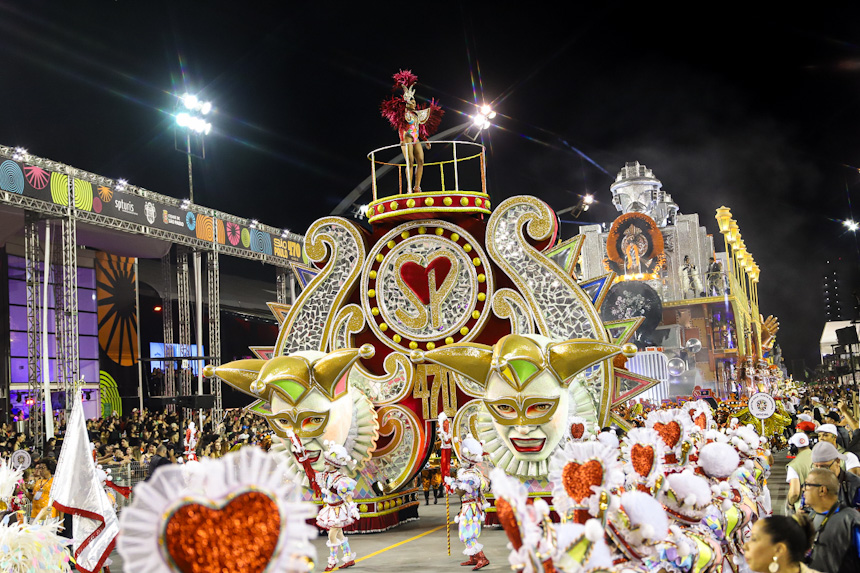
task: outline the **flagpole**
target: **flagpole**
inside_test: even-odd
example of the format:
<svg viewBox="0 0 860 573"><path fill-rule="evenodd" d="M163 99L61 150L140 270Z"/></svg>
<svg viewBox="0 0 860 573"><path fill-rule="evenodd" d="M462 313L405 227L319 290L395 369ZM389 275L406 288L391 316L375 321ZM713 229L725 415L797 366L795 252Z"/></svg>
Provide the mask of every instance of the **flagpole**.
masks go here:
<svg viewBox="0 0 860 573"><path fill-rule="evenodd" d="M45 221L45 251L43 269L44 288L42 302L42 334L41 338L43 398L45 421L45 443L54 436L53 414L50 382L48 332L48 302L50 275L50 266L51 240L50 235L51 221ZM37 451L41 451L45 444L36 444Z"/></svg>

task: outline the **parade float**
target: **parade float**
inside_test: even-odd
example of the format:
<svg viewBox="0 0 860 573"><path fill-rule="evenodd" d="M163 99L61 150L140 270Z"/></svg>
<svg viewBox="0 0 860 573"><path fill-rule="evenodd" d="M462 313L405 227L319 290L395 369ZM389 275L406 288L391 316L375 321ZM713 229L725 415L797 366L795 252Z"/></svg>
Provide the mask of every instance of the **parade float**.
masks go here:
<svg viewBox="0 0 860 573"><path fill-rule="evenodd" d="M493 464L524 480L532 494L549 496L548 459L570 432L566 419L575 415L599 427L626 422L612 411L658 382L625 369L621 346L629 356L637 350L628 342L643 319L636 317L603 321L599 312L615 273L580 282L574 271L581 243L578 238L560 242L558 219L548 205L536 197L518 195L494 206L487 189L485 148L472 142L435 141L436 154L446 159L424 165L425 191L416 192L411 169L398 165L398 180L380 176L394 163L382 158L397 153L397 145L370 152L373 199L365 208L370 230L353 220L328 216L310 225L303 248L309 264L297 271L305 286L292 307L271 304L281 328L274 346L252 348L258 358L229 363L206 370L256 399L248 410L266 417L282 442L271 449L285 452L295 471L302 462L314 472L322 470L321 453L327 440L343 446L357 463L355 495L362 517L351 530L377 532L417 516L417 489L411 485L433 450L438 415L444 413L451 421L454 450L469 433L483 441ZM457 352L480 352L474 364L466 364ZM289 453L301 449L303 462Z"/></svg>
<svg viewBox="0 0 860 573"><path fill-rule="evenodd" d="M631 313L631 293L612 293L618 285L643 285L660 295L660 272L675 271L679 251L668 247L660 224L678 223L677 207L668 198L658 210L660 222L630 206L608 232L611 247L604 273L589 277L588 233L562 241L556 212L538 198L522 194L495 204L486 187L484 146L464 141L434 141L438 162L428 163L400 143L408 167L386 157L398 152L396 144L369 153L373 200L363 208L369 227L341 217L323 217L308 228L303 249L308 263L296 271L305 288L292 306L270 305L281 327L274 346L252 348L257 357L209 367L205 371L254 398L247 409L266 418L278 438L270 449L295 473L304 476L305 500L322 504L318 475L326 469L326 451L335 447L351 460L349 498L358 508L360 518L343 527L344 532L377 532L417 517L419 502L413 481L430 458L438 434L472 473L446 479L448 490L463 495L459 535L476 570L488 564L479 542L480 522L504 524L515 547L511 563L518 570L539 570L554 550L559 561L586 564L593 552L609 551L596 526L612 540L615 562L671 562L677 571L719 570L724 563L736 570L744 529L766 506L763 484L768 456L756 433L733 418L718 424L708 402L690 400L679 409L665 404L633 421L628 404L662 382L628 366L650 346L649 333L638 332L654 313ZM763 470L751 475L752 462L706 463L709 444L720 445L757 463ZM714 247L706 241L680 274L694 298L703 294L689 269ZM558 535L550 541L533 537L527 526L543 523L548 536L560 520ZM663 523L645 528L649 503L661 509ZM611 424L632 429L623 440L602 429ZM415 161L423 168L424 189L419 192L420 176L411 171ZM642 495L650 500L626 504L623 497ZM694 355L701 350L688 340L683 345ZM492 469L494 493L484 492ZM382 178L393 167L400 177ZM628 271L632 260L637 265L632 279Z"/></svg>
<svg viewBox="0 0 860 573"><path fill-rule="evenodd" d="M611 201L621 215L605 224L583 225L576 238L582 243L579 273L584 280L615 273L600 312L605 321L638 315L644 319L634 338L641 352L627 364L630 369L660 380L661 384L641 397L655 404L666 402L679 403L696 396L725 398L747 396L760 391L774 392L785 376L778 351L773 349L778 320L760 315L758 289L760 269L745 244L737 223L728 207L719 207L714 215L723 241L710 234L697 213L683 214L654 172L638 162L626 163L610 186Z"/></svg>

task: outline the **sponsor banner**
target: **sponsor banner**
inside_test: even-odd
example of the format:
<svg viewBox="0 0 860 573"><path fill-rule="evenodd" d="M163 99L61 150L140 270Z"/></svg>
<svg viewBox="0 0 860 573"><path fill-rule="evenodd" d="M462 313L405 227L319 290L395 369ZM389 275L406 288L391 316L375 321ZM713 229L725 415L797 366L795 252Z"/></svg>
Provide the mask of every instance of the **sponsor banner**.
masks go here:
<svg viewBox="0 0 860 573"><path fill-rule="evenodd" d="M81 211L91 212L123 221L139 224L207 241L213 241L236 248L284 258L294 262L302 262L302 244L252 227L176 207L155 197L147 198L74 178L75 198L75 208ZM18 194L61 205L67 205L69 178L64 174L10 160L0 161L0 190Z"/></svg>

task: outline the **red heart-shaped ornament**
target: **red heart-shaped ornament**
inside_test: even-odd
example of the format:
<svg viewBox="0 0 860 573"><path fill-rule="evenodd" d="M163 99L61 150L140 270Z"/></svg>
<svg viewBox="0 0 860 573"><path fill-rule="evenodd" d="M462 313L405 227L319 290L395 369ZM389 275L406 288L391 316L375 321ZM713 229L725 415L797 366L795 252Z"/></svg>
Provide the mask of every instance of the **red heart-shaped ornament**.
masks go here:
<svg viewBox="0 0 860 573"><path fill-rule="evenodd" d="M637 443L632 446L630 454L631 462L636 473L645 478L652 471L654 460L654 448L651 446L644 446Z"/></svg>
<svg viewBox="0 0 860 573"><path fill-rule="evenodd" d="M700 413L696 418L692 419L696 426L703 430L706 429L707 419L706 415L704 413Z"/></svg>
<svg viewBox="0 0 860 573"><path fill-rule="evenodd" d="M677 421L672 421L666 424L657 422L653 425L653 429L658 433L668 448L674 448L680 439L681 435L681 428Z"/></svg>
<svg viewBox="0 0 860 573"><path fill-rule="evenodd" d="M597 460L591 460L583 464L573 462L568 462L563 469L562 474L562 480L564 488L570 497L579 503L594 493L591 489L591 486L600 486L603 480L603 467Z"/></svg>
<svg viewBox="0 0 860 573"><path fill-rule="evenodd" d="M199 573L229 570L233 573L260 573L265 570L278 544L281 526L280 512L276 502L261 492L246 492L238 495L222 507L211 507L198 503L188 503L176 510L168 520L162 542L175 565L184 573Z"/></svg>
<svg viewBox="0 0 860 573"><path fill-rule="evenodd" d="M431 299L430 286L430 274L433 270L435 274L435 285L437 289L441 286L445 279L451 271L452 264L450 259L445 256L437 256L430 261L426 267L412 261L406 261L400 267L399 272L402 279L409 288L419 299L424 305L428 305Z"/></svg>
<svg viewBox="0 0 860 573"><path fill-rule="evenodd" d="M570 428L571 436L575 439L581 439L584 434L585 429L585 425L581 423L573 423Z"/></svg>

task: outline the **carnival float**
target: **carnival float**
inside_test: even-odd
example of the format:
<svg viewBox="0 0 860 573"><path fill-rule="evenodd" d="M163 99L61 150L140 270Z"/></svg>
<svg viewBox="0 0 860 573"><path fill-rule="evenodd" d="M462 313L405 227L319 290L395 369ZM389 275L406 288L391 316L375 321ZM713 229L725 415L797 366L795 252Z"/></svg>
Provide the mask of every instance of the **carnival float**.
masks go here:
<svg viewBox="0 0 860 573"><path fill-rule="evenodd" d="M269 452L284 475L299 477L303 492L292 490L288 500L324 505L316 524L330 530L328 571L337 566L337 547L345 543L341 567L353 565L355 557L342 533L383 531L419 516L415 479L433 453L437 434L442 440L441 465L447 493L462 496L458 525L468 564L477 570L489 563L479 540L482 525L502 523L511 540L510 564L517 571L713 571L741 569L744 532L757 517L771 512L765 481L771 460L764 438L738 418L744 389L700 385L695 396L640 397L703 363L711 374L728 370L698 357L705 339L709 352L720 323L696 322L714 301L731 310L736 362L759 368L777 325L759 318L757 298L737 287L736 247L720 259L734 268L716 277L697 273L705 256L719 257L697 218L686 220L669 196L654 189L651 173L628 165L612 189L622 214L606 233L599 227L563 241L554 209L535 196L521 195L496 203L487 191L484 147L468 141L433 141L448 159L425 163L422 144L441 118L438 105L417 106L412 73L395 74L397 94L381 108L400 136L400 144L369 153L373 199L364 209L369 227L343 217L324 217L309 226L303 248L308 263L297 270L305 285L293 306L270 304L281 328L273 346L251 348L257 357L209 367L205 371L249 396L248 410L266 418L276 437ZM687 310L698 331L678 325L672 344L654 338L659 325L665 326L663 307ZM166 480L147 487L166 505L171 497ZM313 554L296 549L292 564L305 571ZM738 401L720 417L715 412L716 398ZM660 354L662 370L643 366L649 354ZM446 446L452 447L461 467L453 473L452 458ZM406 163L385 159L401 149ZM684 364L670 370L673 350ZM395 182L382 176L394 168L400 173ZM149 546L140 542L132 549L142 556ZM221 508L228 502L216 495L211 503ZM695 249L684 248L688 237L696 238Z"/></svg>

